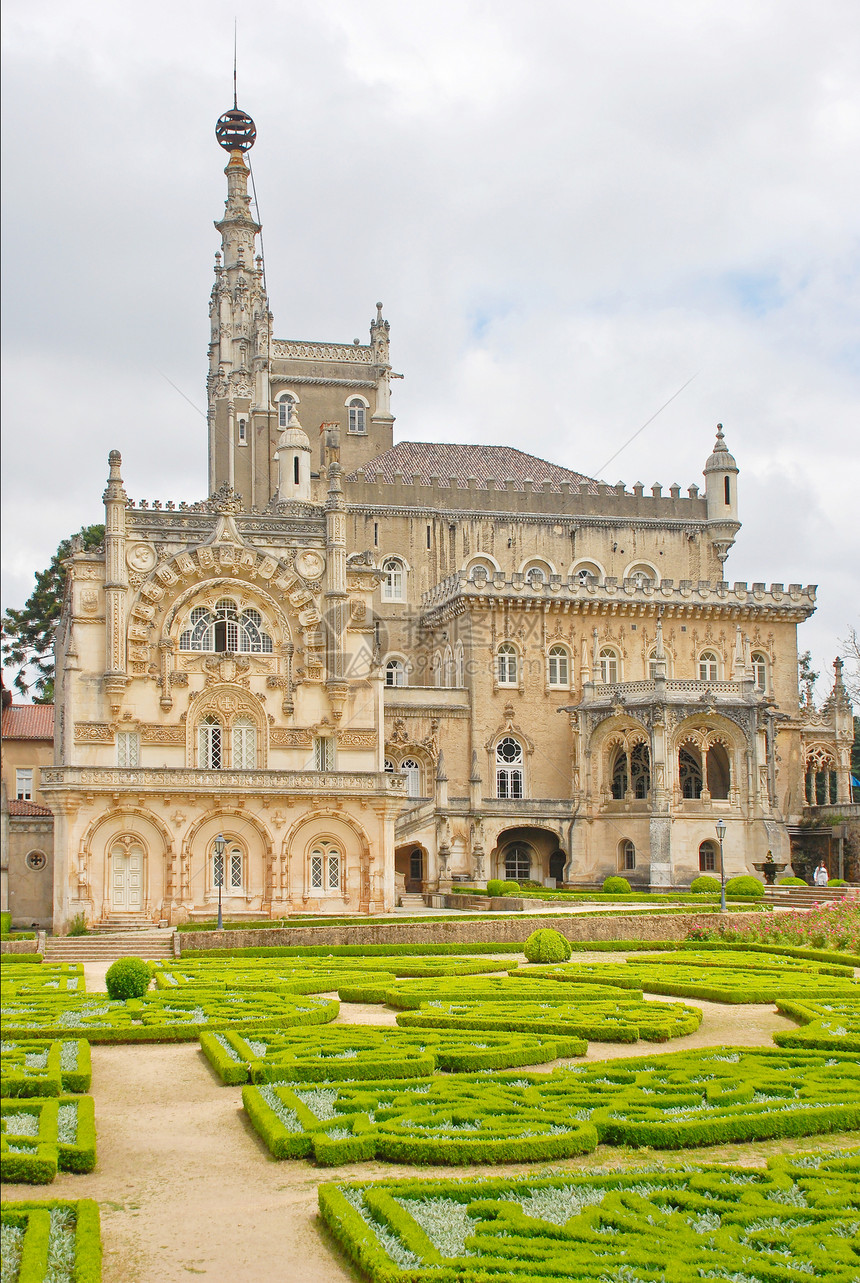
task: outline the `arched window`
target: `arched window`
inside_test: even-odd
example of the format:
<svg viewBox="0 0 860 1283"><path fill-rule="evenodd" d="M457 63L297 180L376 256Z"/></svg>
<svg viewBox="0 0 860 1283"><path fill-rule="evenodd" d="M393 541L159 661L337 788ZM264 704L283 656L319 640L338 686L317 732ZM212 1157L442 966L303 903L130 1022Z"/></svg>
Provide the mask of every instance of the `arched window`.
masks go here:
<svg viewBox="0 0 860 1283"><path fill-rule="evenodd" d="M625 798L628 786L628 768L627 755L622 748L618 748L612 772L611 789L611 795L614 800L621 800Z"/></svg>
<svg viewBox="0 0 860 1283"><path fill-rule="evenodd" d="M700 844L699 849L699 868L700 872L711 872L717 870L717 851L716 844L711 841L705 841Z"/></svg>
<svg viewBox="0 0 860 1283"><path fill-rule="evenodd" d="M760 652L754 652L751 657L754 686L756 690L763 692L766 690L767 680L767 656Z"/></svg>
<svg viewBox="0 0 860 1283"><path fill-rule="evenodd" d="M262 629L262 618L258 610L250 607L240 612L235 601L223 597L212 610L202 606L193 607L189 619L190 626L180 634L180 651L233 652L257 654L273 654L272 637Z"/></svg>
<svg viewBox="0 0 860 1283"><path fill-rule="evenodd" d="M719 800L725 800L729 798L730 782L730 760L725 747L721 744L713 744L708 750L706 760L706 772L707 786L712 798Z"/></svg>
<svg viewBox="0 0 860 1283"><path fill-rule="evenodd" d="M234 722L232 728L232 768L239 770L254 770L257 766L257 734L255 725L250 719L242 718Z"/></svg>
<svg viewBox="0 0 860 1283"><path fill-rule="evenodd" d="M364 403L361 399L356 397L351 399L348 404L348 432L351 434L366 434L366 408Z"/></svg>
<svg viewBox="0 0 860 1283"><path fill-rule="evenodd" d="M405 576L404 563L398 558L392 557L385 560L382 568L385 576L382 587L382 596L384 600L393 601L402 601L404 597Z"/></svg>
<svg viewBox="0 0 860 1283"><path fill-rule="evenodd" d="M648 746L643 743L637 743L633 748L630 754L630 765L631 787L635 799L640 800L647 798L650 790L650 755Z"/></svg>
<svg viewBox="0 0 860 1283"><path fill-rule="evenodd" d="M385 758L383 768L385 773L395 773L395 767L393 762L391 759Z"/></svg>
<svg viewBox="0 0 860 1283"><path fill-rule="evenodd" d="M461 688L465 686L465 666L464 649L462 643L458 643L455 656L456 668L456 685Z"/></svg>
<svg viewBox="0 0 860 1283"><path fill-rule="evenodd" d="M223 766L222 744L223 730L221 724L214 718L205 718L198 726L198 764L201 769L208 769L217 770Z"/></svg>
<svg viewBox="0 0 860 1283"><path fill-rule="evenodd" d="M414 759L410 758L406 758L401 761L398 769L407 775L407 795L411 798L417 798L422 796L422 775L420 763Z"/></svg>
<svg viewBox="0 0 860 1283"><path fill-rule="evenodd" d="M717 654L710 650L702 652L699 658L698 668L699 680L706 681L717 681L719 674L719 663Z"/></svg>
<svg viewBox="0 0 860 1283"><path fill-rule="evenodd" d="M581 585L586 585L590 579L600 580L602 572L595 562L579 562L573 569L573 578Z"/></svg>
<svg viewBox="0 0 860 1283"><path fill-rule="evenodd" d="M340 889L342 869L342 853L336 844L327 840L321 840L315 844L310 854L310 889L325 892L336 891Z"/></svg>
<svg viewBox="0 0 860 1283"><path fill-rule="evenodd" d="M287 428L292 418L292 411L296 401L292 394L285 392L278 400L278 424L280 428Z"/></svg>
<svg viewBox="0 0 860 1283"><path fill-rule="evenodd" d="M519 881L524 881L530 878L534 853L532 848L528 843L516 842L507 847L504 852L504 861L505 877L510 880Z"/></svg>
<svg viewBox="0 0 860 1283"><path fill-rule="evenodd" d="M550 686L565 687L569 686L569 671L570 667L568 651L564 645L556 644L550 647L548 654L548 682Z"/></svg>
<svg viewBox="0 0 860 1283"><path fill-rule="evenodd" d="M636 858L635 845L630 840L625 840L619 843L618 852L618 867L621 872L634 870L636 866Z"/></svg>
<svg viewBox="0 0 860 1283"><path fill-rule="evenodd" d="M497 679L499 685L516 686L518 681L518 658L515 646L509 642L504 642L499 645L497 653Z"/></svg>
<svg viewBox="0 0 860 1283"><path fill-rule="evenodd" d="M652 650L649 655L648 662L648 676L650 681L655 681L657 676L657 667L658 661L656 656L656 652Z"/></svg>
<svg viewBox="0 0 860 1283"><path fill-rule="evenodd" d="M609 647L603 647L599 654L600 683L611 685L617 683L619 679L619 659L616 651Z"/></svg>
<svg viewBox="0 0 860 1283"><path fill-rule="evenodd" d="M633 581L636 587L640 589L654 584L656 579L656 574L653 568L644 563L631 566L627 572L625 578Z"/></svg>
<svg viewBox="0 0 860 1283"><path fill-rule="evenodd" d="M523 787L524 775L523 764L524 760L522 747L518 740L509 735L500 740L496 748L496 796L501 799L519 799L523 797Z"/></svg>
<svg viewBox="0 0 860 1283"><path fill-rule="evenodd" d="M455 686L456 673L453 654L450 646L446 646L444 656L444 664L443 668L444 674L444 687L449 688Z"/></svg>
<svg viewBox="0 0 860 1283"><path fill-rule="evenodd" d="M525 578L530 587L535 588L542 586L546 581L547 577L545 572L541 567L533 566L526 571Z"/></svg>
<svg viewBox="0 0 860 1283"><path fill-rule="evenodd" d="M679 785L682 798L687 799L697 799L701 797L703 786L703 777L701 757L697 750L683 747L679 750L678 760L679 764Z"/></svg>
<svg viewBox="0 0 860 1283"><path fill-rule="evenodd" d="M396 659L390 659L386 662L385 671L385 684L389 687L402 687L406 685L406 670L405 665L402 660Z"/></svg>
<svg viewBox="0 0 860 1283"><path fill-rule="evenodd" d="M223 851L219 853L213 845L211 856L212 887L217 890L219 886L228 894L241 891L244 885L244 858L242 849L232 839L227 838Z"/></svg>
<svg viewBox="0 0 860 1283"><path fill-rule="evenodd" d="M442 657L440 653L436 652L433 657L432 665L433 685L438 688L442 686L443 682L442 678L443 674Z"/></svg>

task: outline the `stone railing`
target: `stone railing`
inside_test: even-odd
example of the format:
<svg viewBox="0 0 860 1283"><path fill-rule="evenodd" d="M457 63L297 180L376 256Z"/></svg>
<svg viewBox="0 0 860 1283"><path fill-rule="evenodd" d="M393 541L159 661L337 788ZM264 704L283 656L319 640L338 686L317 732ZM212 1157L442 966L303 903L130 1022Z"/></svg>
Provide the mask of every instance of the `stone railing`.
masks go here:
<svg viewBox="0 0 860 1283"><path fill-rule="evenodd" d="M694 679L670 679L665 682L665 690L668 697L699 700L705 694L736 700L744 696L745 688L751 684L734 681L713 681ZM651 680L606 684L600 683L586 684L583 702L588 702L588 686L591 686L591 701L613 701L621 697L634 700L639 697L652 698L656 691L656 683Z"/></svg>
<svg viewBox="0 0 860 1283"><path fill-rule="evenodd" d="M373 348L368 345L356 344L336 344L283 340L274 339L272 343L272 354L274 358L301 360L311 360L371 365L375 363Z"/></svg>
<svg viewBox="0 0 860 1283"><path fill-rule="evenodd" d="M360 796L380 792L407 797L407 780L406 775L376 772L259 771L219 770L61 766L41 769L40 788L45 792L74 789L89 792L144 791L189 793L237 791L262 794L352 794Z"/></svg>

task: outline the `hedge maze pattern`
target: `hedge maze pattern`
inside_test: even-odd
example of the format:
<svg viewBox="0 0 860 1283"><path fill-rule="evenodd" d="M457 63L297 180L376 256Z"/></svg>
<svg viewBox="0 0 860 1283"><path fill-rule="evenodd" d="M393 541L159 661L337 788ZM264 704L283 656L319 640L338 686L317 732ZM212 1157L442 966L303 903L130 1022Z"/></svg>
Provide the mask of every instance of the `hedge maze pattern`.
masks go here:
<svg viewBox="0 0 860 1283"><path fill-rule="evenodd" d="M0 1097L58 1096L63 1092L88 1092L91 1084L91 1061L89 1045L85 1040L70 1039L52 1042L3 1042L0 1046Z"/></svg>
<svg viewBox="0 0 860 1283"><path fill-rule="evenodd" d="M4 959L0 968L0 997L5 1005L6 1000L18 994L35 993L85 993L86 987L82 963L57 963L25 964Z"/></svg>
<svg viewBox="0 0 860 1283"><path fill-rule="evenodd" d="M514 1031L563 1036L577 1036L592 1041L631 1043L641 1039L655 1043L696 1032L702 1020L702 1010L677 1003L650 1003L617 997L578 1001L554 1001L549 1000L510 1002L500 1001L424 1002L418 1011L404 1012L397 1016L398 1025L410 1028L453 1028L492 1031Z"/></svg>
<svg viewBox="0 0 860 1283"><path fill-rule="evenodd" d="M810 1155L771 1159L766 1170L724 1166L690 1166L685 1170L481 1180L386 1181L369 1184L323 1184L318 1191L321 1216L348 1256L374 1283L527 1283L595 1280L599 1283L694 1283L713 1278L736 1283L799 1283L812 1277L832 1283L854 1283L860 1270L860 1157L855 1153L828 1157Z"/></svg>
<svg viewBox="0 0 860 1283"><path fill-rule="evenodd" d="M96 1157L96 1144L93 1099L88 1096L61 1095L57 1097L39 1097L0 1101L0 1121L2 1125L0 1136L0 1175L3 1181L42 1184L53 1180L58 1170L81 1173L93 1171Z"/></svg>
<svg viewBox="0 0 860 1283"><path fill-rule="evenodd" d="M310 1089L292 1085L244 1086L243 1103L252 1122L276 1158L313 1156L318 1163L335 1164L374 1158L418 1164L467 1164L554 1159L592 1150L598 1143L667 1149L822 1133L860 1127L860 1058L806 1050L719 1048L558 1069L549 1074L448 1075L403 1082L349 1082Z"/></svg>
<svg viewBox="0 0 860 1283"><path fill-rule="evenodd" d="M85 1199L76 1201L58 1200L42 1202L4 1202L2 1206L2 1250L4 1283L7 1277L15 1283L41 1283L44 1279L56 1283L101 1283L101 1247L99 1210L96 1202Z"/></svg>
<svg viewBox="0 0 860 1283"><path fill-rule="evenodd" d="M844 999L834 999L827 1001L804 1001L778 1000L777 1007L783 1014L800 1022L803 1027L795 1030L781 1031L774 1034L774 1041L781 1046L844 1050L860 1053L860 997Z"/></svg>
<svg viewBox="0 0 860 1283"><path fill-rule="evenodd" d="M200 1034L201 1048L224 1083L326 1081L426 1077L436 1070L468 1072L546 1063L562 1057L583 1055L587 1048L585 1040L575 1037L543 1037L532 1034L494 1034L468 1030L461 1032L412 1031L355 1025L240 1035L230 1032Z"/></svg>

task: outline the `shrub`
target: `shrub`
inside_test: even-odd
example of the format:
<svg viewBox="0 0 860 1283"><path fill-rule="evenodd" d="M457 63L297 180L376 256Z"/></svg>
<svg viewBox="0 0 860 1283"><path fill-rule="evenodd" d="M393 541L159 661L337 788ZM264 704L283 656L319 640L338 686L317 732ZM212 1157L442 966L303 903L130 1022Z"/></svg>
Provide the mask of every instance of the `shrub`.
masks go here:
<svg viewBox="0 0 860 1283"><path fill-rule="evenodd" d="M70 936L83 936L89 934L89 929L87 925L86 915L82 912L78 912L70 921L67 934Z"/></svg>
<svg viewBox="0 0 860 1283"><path fill-rule="evenodd" d="M504 894L503 889L506 883L501 879L490 879L487 883L487 895L491 897L497 897Z"/></svg>
<svg viewBox="0 0 860 1283"><path fill-rule="evenodd" d="M148 991L152 975L149 964L142 959L135 957L118 958L108 969L105 978L106 988L111 1000L125 1000L141 998Z"/></svg>
<svg viewBox="0 0 860 1283"><path fill-rule="evenodd" d="M721 884L719 880L715 878L705 875L701 875L694 879L691 884L690 891L696 894L708 893L715 892L719 893L721 889Z"/></svg>
<svg viewBox="0 0 860 1283"><path fill-rule="evenodd" d="M524 952L528 961L534 963L547 963L567 961L571 956L571 947L566 938L554 929L544 928L533 932L526 941L524 947Z"/></svg>
<svg viewBox="0 0 860 1283"><path fill-rule="evenodd" d="M729 879L726 885L726 895L744 898L758 898L764 895L764 886L756 877L749 875L743 875Z"/></svg>
<svg viewBox="0 0 860 1283"><path fill-rule="evenodd" d="M828 887L842 886L846 886L850 885L846 880L838 878L830 878L827 883Z"/></svg>
<svg viewBox="0 0 860 1283"><path fill-rule="evenodd" d="M603 892L617 895L620 894L629 894L632 890L629 882L626 878L619 876L610 876L604 880L602 888Z"/></svg>
<svg viewBox="0 0 860 1283"><path fill-rule="evenodd" d="M0 934L5 935L9 934L11 930L11 912L3 911L0 914Z"/></svg>
<svg viewBox="0 0 860 1283"><path fill-rule="evenodd" d="M808 884L805 879L798 877L792 876L781 878L778 883L779 886L801 886L806 887Z"/></svg>
<svg viewBox="0 0 860 1283"><path fill-rule="evenodd" d="M506 880L502 882L501 896L515 896L520 894L521 889L519 883L514 880Z"/></svg>

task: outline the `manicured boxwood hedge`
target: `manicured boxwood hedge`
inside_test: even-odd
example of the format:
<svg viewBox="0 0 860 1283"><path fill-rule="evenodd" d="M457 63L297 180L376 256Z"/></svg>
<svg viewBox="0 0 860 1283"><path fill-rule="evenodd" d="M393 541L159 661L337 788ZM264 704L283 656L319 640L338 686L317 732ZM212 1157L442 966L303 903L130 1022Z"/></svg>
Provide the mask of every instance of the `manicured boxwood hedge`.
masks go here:
<svg viewBox="0 0 860 1283"><path fill-rule="evenodd" d="M503 1033L431 1031L416 1033L397 1028L344 1025L282 1032L265 1031L242 1035L231 1032L200 1034L201 1048L224 1083L312 1082L425 1077L437 1070L468 1072L538 1064L586 1053L587 1045L582 1038Z"/></svg>
<svg viewBox="0 0 860 1283"><path fill-rule="evenodd" d="M91 1043L160 1042L194 1040L204 1030L287 1027L328 1023L338 1015L339 1003L334 999L317 996L295 996L263 991L232 993L214 987L197 989L185 988L178 992L150 992L140 999L113 1002L104 994L92 994L77 999L71 995L21 997L6 1005L4 1037L25 1040L52 1032L66 1037L84 1034Z"/></svg>
<svg viewBox="0 0 860 1283"><path fill-rule="evenodd" d="M781 1013L800 1022L801 1028L777 1032L773 1036L775 1042L781 1046L844 1050L860 1053L860 996L852 999L831 999L827 1001L802 1000L779 1000L776 1005Z"/></svg>
<svg viewBox="0 0 860 1283"><path fill-rule="evenodd" d="M91 1199L30 1202L10 1201L3 1203L0 1215L4 1229L4 1248L14 1258L8 1262L9 1275L19 1283L43 1283L48 1276L49 1255L64 1260L72 1255L74 1283L101 1283L102 1273L101 1267L102 1253L98 1204ZM66 1246L70 1239L72 1248L71 1254Z"/></svg>
<svg viewBox="0 0 860 1283"><path fill-rule="evenodd" d="M475 1001L423 1003L418 1011L406 1011L397 1016L397 1025L410 1028L442 1028L543 1033L547 1035L578 1036L589 1041L631 1043L640 1040L659 1042L694 1033L702 1021L702 1010L679 1003L651 1003L620 995L587 1001L553 1001L542 998L534 1002Z"/></svg>
<svg viewBox="0 0 860 1283"><path fill-rule="evenodd" d="M348 977L338 988L338 994L342 1001L364 1003L384 1003L402 1009L416 1009L424 1003L433 1002L470 1001L520 1003L572 1001L572 997L556 983L555 968L531 968L521 972L517 970L509 976L479 976L465 982L456 978L412 979ZM619 996L612 987L596 980L576 989L577 1002L601 1002L615 999ZM521 974L533 978L527 987L514 982ZM635 995L628 993L626 997L641 996L641 989ZM541 982L537 972L543 973L545 979Z"/></svg>
<svg viewBox="0 0 860 1283"><path fill-rule="evenodd" d="M0 1139L0 1177L5 1182L48 1184L59 1170L80 1173L92 1172L96 1158L96 1141L93 1099L88 1096L63 1095L58 1097L0 1100L3 1130Z"/></svg>
<svg viewBox="0 0 860 1283"><path fill-rule="evenodd" d="M173 961L160 964L154 973L158 989L171 989L184 984L194 987L215 986L232 990L267 990L285 993L314 993L334 991L345 984L361 985L368 976L376 988L389 985L399 977L443 977L479 975L507 971L517 964L509 960L459 958L455 957L420 958L391 955L383 958L346 958L294 959L290 964L264 958L254 958L235 961L229 958Z"/></svg>
<svg viewBox="0 0 860 1283"><path fill-rule="evenodd" d="M215 957L222 959L226 956L272 958L279 957L322 957L329 958L348 957L359 958L408 956L476 955L481 954L522 953L523 943L511 943L479 942L466 944L458 943L414 944L279 946L234 948L207 950L191 950L183 958Z"/></svg>
<svg viewBox="0 0 860 1283"><path fill-rule="evenodd" d="M786 1049L719 1048L594 1063L541 1074L535 1072L445 1075L402 1082L341 1082L313 1088L276 1084L243 1087L243 1103L250 1120L276 1158L312 1156L324 1165L376 1158L415 1164L538 1161L585 1151L599 1143L672 1149L848 1130L860 1126L860 1058L844 1053Z"/></svg>
<svg viewBox="0 0 860 1283"><path fill-rule="evenodd" d="M771 1159L766 1170L694 1164L681 1171L640 1170L634 1173L534 1175L480 1180L388 1180L374 1183L322 1184L318 1192L321 1217L350 1260L373 1283L453 1282L554 1283L698 1283L707 1277L743 1283L797 1283L811 1277L833 1283L854 1283L857 1277L857 1187L860 1164L856 1155L807 1155Z"/></svg>
<svg viewBox="0 0 860 1283"><path fill-rule="evenodd" d="M20 993L85 993L86 987L82 963L44 963L36 968L29 961L34 955L12 955L15 961L4 961L0 970L0 993L4 1002L8 998ZM29 959L25 964L19 965L22 958Z"/></svg>
<svg viewBox="0 0 860 1283"><path fill-rule="evenodd" d="M51 1042L41 1041L3 1042L0 1057L0 1097L58 1096L64 1092L88 1093L91 1083L91 1060L89 1044L84 1040L71 1039Z"/></svg>

